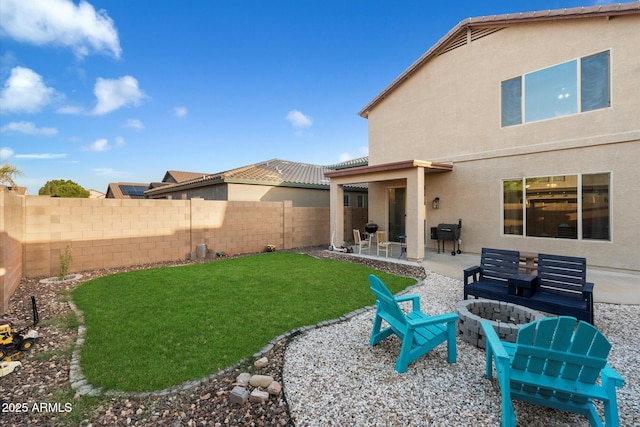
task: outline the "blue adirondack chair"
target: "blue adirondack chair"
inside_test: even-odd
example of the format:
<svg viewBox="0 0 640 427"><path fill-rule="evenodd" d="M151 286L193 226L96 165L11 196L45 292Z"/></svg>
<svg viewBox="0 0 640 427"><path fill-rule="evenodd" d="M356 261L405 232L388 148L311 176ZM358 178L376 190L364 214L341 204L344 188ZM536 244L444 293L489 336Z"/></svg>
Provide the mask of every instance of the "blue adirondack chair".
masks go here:
<svg viewBox="0 0 640 427"><path fill-rule="evenodd" d="M585 415L592 426L604 426L593 404L593 399L604 402L604 414L607 427L619 425L616 395L616 388L624 385L624 379L606 363L611 346L603 334L590 324L567 315L542 319L528 324L519 330L516 343L502 342L489 322L483 321L481 325L486 337L486 378L492 379L492 365L494 361L502 396L502 426L516 426L516 419L512 403L513 399ZM596 382L600 376L601 383Z"/></svg>
<svg viewBox="0 0 640 427"><path fill-rule="evenodd" d="M372 274L369 277L370 287L377 299L377 309L374 320L370 341L370 345L373 346L393 334L399 337L402 341L401 350L394 369L399 373L407 372L408 365L440 344L447 340L448 363L456 363L456 322L458 318L457 314L451 313L434 316L428 316L420 311L420 301L418 295L407 295L395 297L378 277ZM399 302L412 301L412 311L406 314L402 311ZM389 325L381 330L383 320Z"/></svg>

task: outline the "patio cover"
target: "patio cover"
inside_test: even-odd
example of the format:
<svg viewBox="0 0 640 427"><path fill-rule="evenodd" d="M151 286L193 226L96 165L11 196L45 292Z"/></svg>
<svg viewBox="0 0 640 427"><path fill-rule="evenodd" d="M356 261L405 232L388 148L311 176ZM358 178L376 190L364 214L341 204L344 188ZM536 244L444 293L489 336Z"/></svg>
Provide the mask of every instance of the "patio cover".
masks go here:
<svg viewBox="0 0 640 427"><path fill-rule="evenodd" d="M379 182L395 180L404 180L406 188L406 228L405 232L408 237L407 242L407 259L411 261L423 261L425 243L424 238L425 222L423 218L425 177L425 173L445 172L453 170L453 164L433 162L418 160L408 160L397 162L380 164L350 168L324 172L326 177L330 178L330 216L331 230L337 236L344 236L344 226L343 185L365 182Z"/></svg>

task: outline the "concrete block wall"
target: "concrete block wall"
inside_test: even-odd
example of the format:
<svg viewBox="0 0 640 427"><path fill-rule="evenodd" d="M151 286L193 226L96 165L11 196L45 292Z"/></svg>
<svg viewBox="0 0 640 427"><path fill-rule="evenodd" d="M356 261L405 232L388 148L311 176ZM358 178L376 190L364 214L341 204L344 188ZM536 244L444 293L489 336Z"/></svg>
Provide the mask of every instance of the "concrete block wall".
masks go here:
<svg viewBox="0 0 640 427"><path fill-rule="evenodd" d="M262 252L268 244L275 244L279 249L322 244L328 244L328 208L295 208L290 201L278 202L242 202L214 201L201 199L179 200L77 199L26 196L23 275L30 277L58 275L60 264L59 256L69 245L74 258L69 272L186 259L202 243L211 251L224 251L230 254Z"/></svg>
<svg viewBox="0 0 640 427"><path fill-rule="evenodd" d="M59 255L70 246L73 256L70 272L183 259L189 253L190 221L188 201L170 201L115 199L82 199L27 196L25 209L24 276L31 277L58 275L60 266Z"/></svg>
<svg viewBox="0 0 640 427"><path fill-rule="evenodd" d="M289 243L291 247L297 247L321 245L329 245L328 236L330 239L330 209L327 207L319 208L301 207L299 208L294 208L290 227L291 231L289 235L291 238Z"/></svg>
<svg viewBox="0 0 640 427"><path fill-rule="evenodd" d="M24 197L15 194L0 187L0 313L6 312L8 305L8 301L18 285L22 277L23 255L23 250L22 241L24 237Z"/></svg>
<svg viewBox="0 0 640 427"><path fill-rule="evenodd" d="M23 277L49 277L59 275L61 255L69 246L73 258L69 272L188 259L199 244L206 244L209 251L224 251L230 254L252 253L264 251L267 245L276 245L278 250L307 246L329 245L329 207L294 207L291 201L267 202L216 201L202 199L180 200L80 199L37 196L19 196L7 191L0 191L0 314L7 310L8 300Z"/></svg>
<svg viewBox="0 0 640 427"><path fill-rule="evenodd" d="M290 245L286 245L284 240L286 219L285 210L291 210L291 202L255 202L213 201L198 199L192 199L193 219L193 246L200 244L207 244L207 248L216 252L222 251L232 254L260 252L269 244L274 244L280 249L293 247Z"/></svg>
<svg viewBox="0 0 640 427"><path fill-rule="evenodd" d="M368 220L368 208L344 207L344 233L343 240L349 242L354 242L353 229L358 229L362 233L366 232L364 228ZM340 244L343 242L339 242Z"/></svg>

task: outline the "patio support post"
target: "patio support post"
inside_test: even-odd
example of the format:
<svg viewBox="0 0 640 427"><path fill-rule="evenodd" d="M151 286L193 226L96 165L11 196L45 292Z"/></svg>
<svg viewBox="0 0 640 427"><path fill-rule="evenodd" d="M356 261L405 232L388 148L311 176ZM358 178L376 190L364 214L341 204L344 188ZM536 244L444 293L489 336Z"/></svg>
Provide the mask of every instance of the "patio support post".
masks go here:
<svg viewBox="0 0 640 427"><path fill-rule="evenodd" d="M407 239L407 259L411 261L422 261L424 258L424 232L425 228L424 215L424 196L425 174L424 167L417 167L410 170L407 177L406 212L406 223L405 223Z"/></svg>
<svg viewBox="0 0 640 427"><path fill-rule="evenodd" d="M339 185L332 179L330 183L330 233L332 233L334 239L333 244L340 247L343 243L344 237L344 192L343 185Z"/></svg>

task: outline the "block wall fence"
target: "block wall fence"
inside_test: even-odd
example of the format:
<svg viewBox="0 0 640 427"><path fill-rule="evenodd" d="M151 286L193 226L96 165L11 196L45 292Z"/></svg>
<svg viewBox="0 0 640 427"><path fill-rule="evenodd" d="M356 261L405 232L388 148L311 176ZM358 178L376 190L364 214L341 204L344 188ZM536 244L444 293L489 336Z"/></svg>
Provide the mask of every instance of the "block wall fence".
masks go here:
<svg viewBox="0 0 640 427"><path fill-rule="evenodd" d="M9 191L0 191L0 313L7 311L9 299L23 277L49 277L59 275L60 255L70 246L73 258L69 273L89 270L188 259L199 244L206 244L208 249L233 254L263 252L267 245L275 245L280 249L330 244L329 207L293 207L291 201L265 202L217 201L200 199L182 200L80 199L37 196L19 196Z"/></svg>

